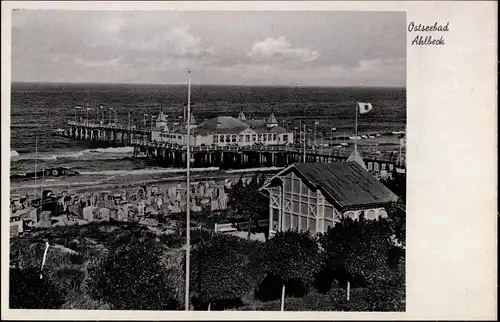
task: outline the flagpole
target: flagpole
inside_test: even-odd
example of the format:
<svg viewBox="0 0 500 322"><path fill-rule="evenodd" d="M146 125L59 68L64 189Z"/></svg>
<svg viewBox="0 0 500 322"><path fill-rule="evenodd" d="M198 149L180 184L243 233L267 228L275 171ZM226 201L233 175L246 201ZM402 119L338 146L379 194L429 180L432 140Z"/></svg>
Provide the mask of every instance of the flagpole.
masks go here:
<svg viewBox="0 0 500 322"><path fill-rule="evenodd" d="M358 128L358 105L359 105L357 101L356 103L356 109L355 126L355 151L357 151L357 144Z"/></svg>
<svg viewBox="0 0 500 322"><path fill-rule="evenodd" d="M304 131L303 148L303 162L306 163L306 143L305 136L306 126L304 123L303 127Z"/></svg>
<svg viewBox="0 0 500 322"><path fill-rule="evenodd" d="M313 141L315 147L316 145L316 128L317 122L315 119L314 124L314 136Z"/></svg>
<svg viewBox="0 0 500 322"><path fill-rule="evenodd" d="M186 182L187 186L186 190L187 194L186 195L187 199L186 204L186 229L187 227L186 236L186 264L185 291L186 289L185 298L185 310L189 312L190 300L189 292L190 282L190 164L191 160L190 149L191 144L190 139L190 98L191 80L190 75L191 71L188 71L188 88L187 119L187 163Z"/></svg>

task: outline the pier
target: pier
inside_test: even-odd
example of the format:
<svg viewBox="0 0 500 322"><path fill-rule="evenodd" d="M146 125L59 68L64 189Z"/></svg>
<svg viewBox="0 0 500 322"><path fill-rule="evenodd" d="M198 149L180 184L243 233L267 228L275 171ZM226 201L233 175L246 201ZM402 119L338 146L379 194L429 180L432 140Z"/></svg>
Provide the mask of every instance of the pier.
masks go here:
<svg viewBox="0 0 500 322"><path fill-rule="evenodd" d="M147 140L151 140L151 131L147 129L141 129L134 126L126 126L115 124L108 124L84 121L80 122L74 121L68 121L68 127L62 135L75 140L79 140L99 142L106 142L113 146L130 146L133 140L138 139Z"/></svg>
<svg viewBox="0 0 500 322"><path fill-rule="evenodd" d="M305 154L303 149L291 146L227 146L223 147L211 146L193 146L191 149L191 167L210 167L217 166L224 169L236 169L260 167L284 167L293 163L304 162L304 155L306 163L321 162L319 163L339 162L346 161L351 151L346 151L331 149L305 149ZM143 156L151 160L157 165L163 167L185 167L187 154L186 146L161 142L154 142L143 140L132 140L131 144L134 148L134 157ZM397 163L397 158L376 158L372 156L368 156L363 159L369 171L379 172L383 170L389 171L393 171Z"/></svg>
<svg viewBox="0 0 500 322"><path fill-rule="evenodd" d="M257 167L284 167L293 163L302 162L310 163L317 162L324 163L345 161L351 153L351 149L341 149L329 147L306 147L295 145L252 145L240 146L236 144L224 146L210 145L196 145L191 147L191 167L211 167L215 166L225 169L239 169ZM77 140L105 142L112 146L132 146L134 150L133 157L145 157L153 164L162 167L177 167L182 168L186 166L187 150L186 145L174 143L153 141L151 129L139 128L114 124L107 124L82 121L83 122L68 121L68 128L61 135ZM397 156L378 155L362 152L364 161L368 170L378 173L383 170L388 171L393 171L398 162Z"/></svg>

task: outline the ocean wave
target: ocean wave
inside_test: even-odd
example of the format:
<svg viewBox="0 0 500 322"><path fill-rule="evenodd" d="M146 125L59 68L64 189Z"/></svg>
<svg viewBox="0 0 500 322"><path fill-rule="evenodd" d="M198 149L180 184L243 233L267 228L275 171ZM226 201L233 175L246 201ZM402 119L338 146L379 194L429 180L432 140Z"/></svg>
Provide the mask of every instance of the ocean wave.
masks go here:
<svg viewBox="0 0 500 322"><path fill-rule="evenodd" d="M83 151L89 151L92 153L133 153L133 147L117 147L115 148L111 147L109 148L99 148L95 149L85 150Z"/></svg>
<svg viewBox="0 0 500 322"><path fill-rule="evenodd" d="M121 159L131 157L133 152L133 147L119 147L115 148L103 148L89 149L78 151L71 151L56 153L49 153L45 152L37 154L33 153L22 153L20 154L16 151L11 151L11 156L14 160L12 161L39 160L44 160L48 161L52 160L77 159L84 160L117 159Z"/></svg>

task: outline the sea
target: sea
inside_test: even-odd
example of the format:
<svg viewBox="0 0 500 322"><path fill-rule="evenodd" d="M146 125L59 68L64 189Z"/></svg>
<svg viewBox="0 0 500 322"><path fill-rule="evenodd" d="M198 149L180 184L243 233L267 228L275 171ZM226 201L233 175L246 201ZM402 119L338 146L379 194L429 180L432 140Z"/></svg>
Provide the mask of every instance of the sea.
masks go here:
<svg viewBox="0 0 500 322"><path fill-rule="evenodd" d="M179 119L187 103L187 85L65 84L13 83L11 89L11 175L34 171L35 161L38 169L60 167L70 168L84 174L110 174L122 171L158 171L145 160L132 158L133 147L113 147L72 140L52 135L57 128L65 128L67 121L76 119L91 120L116 118L119 123L126 124L130 123L149 126L151 121L151 115L158 115L161 110L172 119ZM311 129L316 122L317 132L329 132L333 126L336 134L354 135L357 101L370 102L374 108L368 113L358 116L358 133L387 133L406 130L406 88L366 88L320 87L231 86L193 85L191 89L191 108L195 118L199 122L212 117L224 115L236 117L241 110L249 118L266 118L273 112L280 123L295 128L304 123ZM116 114L109 114L112 107ZM84 108L76 109L77 104ZM105 109L99 110L101 104Z"/></svg>

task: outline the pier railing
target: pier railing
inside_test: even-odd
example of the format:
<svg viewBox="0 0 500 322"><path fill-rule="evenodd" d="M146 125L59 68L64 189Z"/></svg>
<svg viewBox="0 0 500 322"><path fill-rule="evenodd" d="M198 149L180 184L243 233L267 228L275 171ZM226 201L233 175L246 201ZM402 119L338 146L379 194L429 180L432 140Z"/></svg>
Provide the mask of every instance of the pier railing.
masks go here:
<svg viewBox="0 0 500 322"><path fill-rule="evenodd" d="M132 132L150 133L150 129L138 128L135 126L130 126L115 124L110 123L112 124L99 123L84 121L79 122L77 121L73 121L69 120L68 122L68 126L80 127L94 129L101 129L112 130Z"/></svg>

